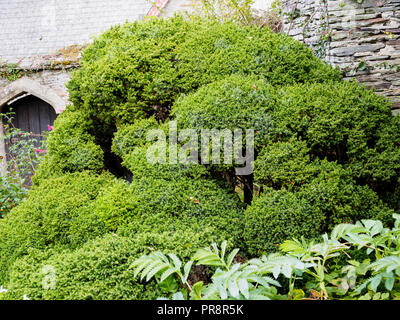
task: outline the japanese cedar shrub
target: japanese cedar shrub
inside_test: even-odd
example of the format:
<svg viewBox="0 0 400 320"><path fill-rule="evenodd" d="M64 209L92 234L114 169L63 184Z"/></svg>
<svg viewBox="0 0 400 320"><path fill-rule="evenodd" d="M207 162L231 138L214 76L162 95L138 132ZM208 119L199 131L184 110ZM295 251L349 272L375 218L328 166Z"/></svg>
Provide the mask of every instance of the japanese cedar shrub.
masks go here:
<svg viewBox="0 0 400 320"><path fill-rule="evenodd" d="M354 83L348 82L328 82L317 84L298 84L281 87L274 87L264 80L234 76L204 86L195 92L178 100L172 108L172 113L181 128L192 128L200 135L202 128L210 129L215 128L243 129L250 128L255 129L255 153L253 190L261 197L256 196L246 210L244 237L251 255L259 251L271 250L290 236L299 237L306 234L311 236L328 231L337 223L350 222L368 218L389 222L398 202L394 197L398 188L400 157L399 140L400 120L392 115L390 101ZM229 167L218 165L217 170L229 172ZM393 130L393 134L389 139L388 130Z"/></svg>
<svg viewBox="0 0 400 320"><path fill-rule="evenodd" d="M5 297L21 299L24 293L33 299L144 299L159 297L161 288L152 283L146 286L133 276L129 265L135 258L154 249L177 253L187 257L197 248L227 239L230 244L241 247L243 254L249 256L273 250L288 237L315 236L330 229L336 223L372 218L388 221L393 211L399 209L400 143L400 119L392 116L388 100L354 83L343 82L338 71L318 60L309 48L287 36L255 27L193 19L189 21L177 16L170 19L154 19L115 26L96 39L84 52L81 68L74 72L68 85L71 104L58 118L48 138L48 151L35 177L28 198L0 222L0 283L9 290ZM238 196L244 178L232 175L233 165L204 166L191 164L150 164L145 157L150 143L145 134L151 129L161 129L168 135L168 124L177 120L178 129L189 128L200 134L201 129L255 129L255 150L254 173L244 182L254 192L252 201L245 205ZM44 290L42 284L49 265L55 269L57 281L55 290ZM115 174L110 165L116 158L130 174L128 181Z"/></svg>
<svg viewBox="0 0 400 320"><path fill-rule="evenodd" d="M181 230L175 234L164 234L146 233L138 234L133 238L110 235L90 241L77 250L64 249L60 251L50 250L45 251L34 249L30 249L27 255L23 256L14 263L10 272L10 279L7 286L8 290L2 299L20 299L25 295L32 299L58 300L62 299L73 300L108 300L112 299L119 300L126 300L155 299L165 294L154 282L146 284L134 280L134 269L129 267L133 261L142 255L150 253L152 248L166 252L176 252L176 243L192 242L196 247L204 242L196 242L198 238L191 232ZM49 277L54 276L54 283ZM186 252L180 250L181 255Z"/></svg>
<svg viewBox="0 0 400 320"><path fill-rule="evenodd" d="M83 110L98 125L113 125L126 122L131 123L140 118L155 114L160 118L165 117L178 95L192 92L204 85L226 77L231 74L244 75L256 75L272 85L283 85L299 83L322 82L328 80L336 80L340 78L338 70L330 68L315 57L310 49L289 37L252 26L242 26L232 23L220 23L197 19L186 20L178 16L170 19L150 19L144 22L136 22L114 27L96 39L84 52L82 66L73 76L69 83L70 99L74 105Z"/></svg>

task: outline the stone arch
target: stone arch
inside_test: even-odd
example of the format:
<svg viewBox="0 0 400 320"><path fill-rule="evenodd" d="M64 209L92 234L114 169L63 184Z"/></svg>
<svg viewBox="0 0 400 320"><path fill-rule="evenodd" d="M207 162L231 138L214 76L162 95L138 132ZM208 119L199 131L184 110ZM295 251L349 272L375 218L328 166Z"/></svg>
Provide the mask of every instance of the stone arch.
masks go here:
<svg viewBox="0 0 400 320"><path fill-rule="evenodd" d="M65 107L65 101L52 89L48 87L44 86L33 80L26 77L20 79L13 82L0 90L0 112L4 105L24 94L31 94L37 97L51 105L58 115Z"/></svg>
<svg viewBox="0 0 400 320"><path fill-rule="evenodd" d="M42 85L35 81L26 77L24 77L11 83L5 87L0 90L0 113L4 106L16 99L27 94L30 94L46 102L53 107L57 115L65 109L66 102L52 89ZM1 124L0 129L0 157L2 157L0 161L0 174L4 175L6 172L6 150L4 140L2 139L3 131L3 127Z"/></svg>

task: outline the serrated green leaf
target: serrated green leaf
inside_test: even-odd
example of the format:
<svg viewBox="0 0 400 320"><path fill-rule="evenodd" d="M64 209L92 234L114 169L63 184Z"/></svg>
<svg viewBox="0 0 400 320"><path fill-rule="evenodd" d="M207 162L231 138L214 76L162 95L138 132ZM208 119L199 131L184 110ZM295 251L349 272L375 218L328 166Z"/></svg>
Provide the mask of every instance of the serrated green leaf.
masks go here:
<svg viewBox="0 0 400 320"><path fill-rule="evenodd" d="M172 254L168 254L168 255L172 260L176 268L179 268L177 269L181 268L182 264L181 260L174 254L170 253Z"/></svg>
<svg viewBox="0 0 400 320"><path fill-rule="evenodd" d="M370 287L373 292L377 292L377 289L379 285L381 282L381 278L378 274L378 276L376 276L372 278L370 283Z"/></svg>
<svg viewBox="0 0 400 320"><path fill-rule="evenodd" d="M225 254L227 245L227 241L223 241L221 245L221 258L224 259Z"/></svg>
<svg viewBox="0 0 400 320"><path fill-rule="evenodd" d="M395 281L395 279L393 278L387 278L385 281L385 288L389 291L391 291L393 288Z"/></svg>
<svg viewBox="0 0 400 320"><path fill-rule="evenodd" d="M142 260L138 260L137 266L134 272L134 273L133 277L136 278L141 271L146 268L146 266L152 262L152 260L150 259L144 259L146 260L140 259Z"/></svg>
<svg viewBox="0 0 400 320"><path fill-rule="evenodd" d="M161 275L160 282L161 283L166 279L172 274L176 272L178 270L175 268L169 268Z"/></svg>
<svg viewBox="0 0 400 320"><path fill-rule="evenodd" d="M141 275L140 280L143 280L151 270L161 263L160 260L152 260L143 270Z"/></svg>
<svg viewBox="0 0 400 320"><path fill-rule="evenodd" d="M235 257L239 251L239 249L235 249L228 255L227 260L227 264L228 268L230 267Z"/></svg>
<svg viewBox="0 0 400 320"><path fill-rule="evenodd" d="M238 286L241 294L247 299L249 298L249 287L248 283L246 279L239 279L238 282Z"/></svg>
<svg viewBox="0 0 400 320"><path fill-rule="evenodd" d="M192 260L188 262L187 262L184 267L184 272L182 282L185 283L187 281L189 274L190 273L193 262L193 260Z"/></svg>
<svg viewBox="0 0 400 320"><path fill-rule="evenodd" d="M203 283L204 282L200 281L196 283L192 286L192 289L190 293L190 297L194 300L202 300L202 297Z"/></svg>

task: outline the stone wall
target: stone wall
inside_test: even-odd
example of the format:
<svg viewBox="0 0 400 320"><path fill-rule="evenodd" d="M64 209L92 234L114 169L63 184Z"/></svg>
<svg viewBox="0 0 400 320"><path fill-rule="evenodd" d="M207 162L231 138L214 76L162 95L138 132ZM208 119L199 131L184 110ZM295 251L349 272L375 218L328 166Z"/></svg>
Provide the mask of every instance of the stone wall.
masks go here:
<svg viewBox="0 0 400 320"><path fill-rule="evenodd" d="M361 4L354 0L283 0L284 31L298 40L304 42L313 48L316 54L334 66L341 68L344 72L346 79L355 79L364 84L369 88L374 87L376 91L389 97L394 102L393 109L400 111L400 0L363 0Z"/></svg>
<svg viewBox="0 0 400 320"><path fill-rule="evenodd" d="M199 1L197 0L182 0L176 1L172 0L167 3L161 12L160 16L163 17L169 17L173 16L175 12L180 12L185 13L185 12L189 13L193 13L195 11Z"/></svg>
<svg viewBox="0 0 400 320"><path fill-rule="evenodd" d="M2 71L13 64L13 68L23 76L50 90L58 95L63 100L65 105L68 103L68 96L65 84L69 81L70 71L79 66L80 55L81 49L95 37L113 25L144 18L153 6L152 1L144 0L116 0L112 1L98 0L0 0L0 13L2 17L0 21L0 94L12 83L13 78L5 76Z"/></svg>
<svg viewBox="0 0 400 320"><path fill-rule="evenodd" d="M0 100L5 88L12 83L8 77L2 76L2 70L10 65L25 78L29 79L59 95L66 106L68 102L68 94L65 85L69 81L71 71L79 67L82 49L96 36L113 25L136 20L147 16L171 16L177 11L190 11L198 0L117 0L111 1L97 0L0 0L0 13L4 18L0 20Z"/></svg>
<svg viewBox="0 0 400 320"><path fill-rule="evenodd" d="M69 80L71 71L79 67L80 63L82 46L73 45L59 50L52 54L25 57L20 59L18 64L13 66L14 70L18 73L18 78L28 79L34 81L36 84L48 89L59 97L63 102L63 109L68 103L68 93L65 85ZM7 87L12 87L13 81L7 77L0 77L0 100L2 100L2 95L7 91ZM7 68L7 65L3 66L0 65L0 71L5 68ZM1 104L0 106L0 113L1 111Z"/></svg>
<svg viewBox="0 0 400 320"><path fill-rule="evenodd" d="M375 87L376 91L388 96L394 103L393 108L400 112L400 0L363 0L362 4L354 0L283 0L282 4L283 10L284 32L314 48L316 54L332 65L340 67L344 71L346 79L355 79L369 87ZM68 99L65 84L69 78L70 71L79 66L80 52L83 44L89 41L95 33L90 33L96 29L98 33L112 24L124 22L128 16L131 20L141 18L143 14L151 12L148 0L137 0L117 1L110 7L109 2L101 0L53 0L49 1L17 0L12 1L0 0L0 13L8 18L0 20L0 58L9 62L18 62L18 68L22 69L25 75L43 85L55 90L67 104ZM157 0L156 3L162 8L153 15L170 16L177 11L191 11L198 0ZM44 19L55 11L56 30L50 28L46 29ZM0 77L0 89L10 83L7 79ZM80 8L74 17L72 8ZM40 40L37 39L40 34L47 35ZM36 23L29 27L34 16ZM95 24L92 19L98 19Z"/></svg>
<svg viewBox="0 0 400 320"><path fill-rule="evenodd" d="M113 25L142 18L147 14L152 5L150 1L144 0L115 0L111 1L101 0L0 0L0 44L0 58L8 62L15 62L24 57L48 54L52 54L56 50L75 44L83 44Z"/></svg>

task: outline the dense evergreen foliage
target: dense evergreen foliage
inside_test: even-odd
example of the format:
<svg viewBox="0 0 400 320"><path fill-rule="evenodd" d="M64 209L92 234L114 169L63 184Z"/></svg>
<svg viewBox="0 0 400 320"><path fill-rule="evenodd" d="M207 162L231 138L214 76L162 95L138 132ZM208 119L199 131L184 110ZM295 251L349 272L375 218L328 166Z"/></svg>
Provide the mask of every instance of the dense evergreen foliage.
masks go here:
<svg viewBox="0 0 400 320"><path fill-rule="evenodd" d="M142 254L158 250L177 253L187 258L198 248L215 241L228 240L228 245L239 247L244 258L275 251L288 238L305 236L312 238L329 231L338 223L351 223L363 219L379 219L390 226L394 211L399 209L400 143L400 119L391 115L391 102L354 83L342 81L339 71L318 60L310 49L285 35L273 33L266 28L175 17L167 20L155 19L113 27L93 42L84 52L82 67L74 73L68 85L72 104L58 118L47 142L48 152L33 180L34 184L26 200L0 221L0 282L9 290L6 296L19 299L26 293L31 299L146 299L158 297L161 289L153 282L146 284L133 276L130 264ZM240 177L234 170L235 164L150 164L145 155L151 143L146 136L150 129L160 129L169 138L169 125L175 120L179 129L191 129L200 136L202 129L255 129L255 151L254 174ZM43 267L49 265L56 269L56 289L42 289Z"/></svg>

